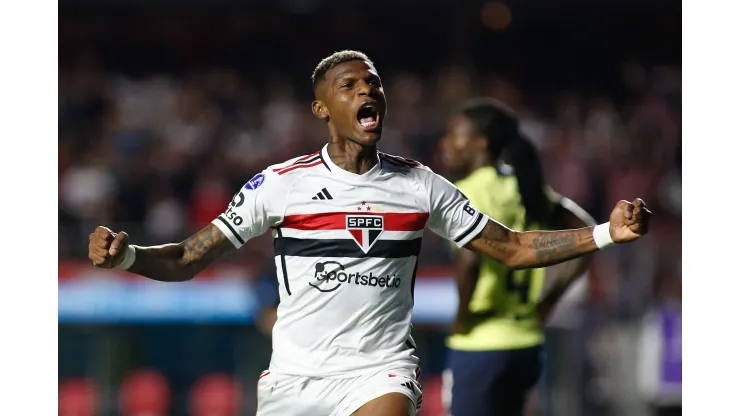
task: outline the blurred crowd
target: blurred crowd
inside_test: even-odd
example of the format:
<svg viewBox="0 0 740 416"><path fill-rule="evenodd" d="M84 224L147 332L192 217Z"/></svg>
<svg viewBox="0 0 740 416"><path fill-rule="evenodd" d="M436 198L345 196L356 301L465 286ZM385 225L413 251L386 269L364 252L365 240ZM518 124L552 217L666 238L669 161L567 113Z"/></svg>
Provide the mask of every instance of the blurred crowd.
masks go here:
<svg viewBox="0 0 740 416"><path fill-rule="evenodd" d="M203 68L177 76L165 73L139 77L103 71L93 56L85 56L72 71L60 73L59 118L59 196L62 257L85 257L84 237L97 223L127 230L139 244L177 241L200 229L218 215L245 181L268 165L319 149L327 140L326 127L310 113L310 99L297 96L296 89L309 90L308 76L304 85L296 85L277 68L266 85L257 85L231 67ZM681 176L680 171L680 70L672 67L645 68L637 64L624 65L623 78L629 99L618 103L608 97L573 89L555 92L548 96L527 97L515 84L495 74L474 75L463 66L443 66L429 75L396 70L384 71L379 63L389 102L389 114L380 147L385 152L418 159L444 175L438 147L447 115L468 98L479 96L497 97L515 108L522 118L522 131L540 148L547 180L555 189L586 207L599 220L604 221L616 200L643 197L656 214L652 235L636 249L615 250L613 256L599 256L598 269L609 275L633 275L637 285L650 285L654 277L675 277L680 271ZM445 243L431 236L426 253ZM427 255L422 262L446 261L448 257ZM620 255L638 256L627 263L619 260Z"/></svg>
<svg viewBox="0 0 740 416"><path fill-rule="evenodd" d="M438 149L447 117L470 97L497 97L519 112L522 132L540 148L547 182L603 222L617 200L642 197L654 213L651 233L638 243L610 248L596 256L585 290L586 305L568 331L554 356L563 367L561 374L575 374L577 365L591 368L582 387L568 387L572 400L611 401L618 414L641 415L627 403L639 395L636 385L641 320L662 305L678 305L680 330L681 268L681 60L664 58L681 43L668 29L675 8L649 4L627 8L606 2L596 9L574 8L567 13L574 19L550 19L553 5L514 10L511 31L497 36L469 18L467 8L384 12L382 25L351 10L311 16L220 11L218 18L206 12L175 18L162 11L119 17L115 11L78 17L80 10L64 10L60 19L59 116L59 260L86 260L88 234L99 224L126 231L138 245L180 241L219 216L238 189L257 172L274 163L318 150L328 139L325 125L311 114L310 70L323 56L344 47L366 51L377 64L390 105L379 150L416 159L447 176ZM265 277L274 274L274 258L269 234L233 254L229 261L248 265ZM426 233L419 266L450 266L449 244L432 233ZM180 406L190 385L170 374ZM314 40L314 34L340 40L330 46ZM402 37L407 48L386 47ZM182 368L179 357L171 368ZM579 414L567 409L557 414ZM583 410L586 415L606 413Z"/></svg>

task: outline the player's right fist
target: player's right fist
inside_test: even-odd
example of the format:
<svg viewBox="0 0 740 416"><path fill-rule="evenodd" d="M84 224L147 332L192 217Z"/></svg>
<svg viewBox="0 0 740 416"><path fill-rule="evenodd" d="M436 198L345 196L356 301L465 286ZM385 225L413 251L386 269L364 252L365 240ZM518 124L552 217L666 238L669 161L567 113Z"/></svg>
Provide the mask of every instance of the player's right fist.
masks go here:
<svg viewBox="0 0 740 416"><path fill-rule="evenodd" d="M94 232L89 235L89 258L96 267L110 269L119 265L123 260L129 241L128 233L123 232L115 233L103 226L98 226Z"/></svg>

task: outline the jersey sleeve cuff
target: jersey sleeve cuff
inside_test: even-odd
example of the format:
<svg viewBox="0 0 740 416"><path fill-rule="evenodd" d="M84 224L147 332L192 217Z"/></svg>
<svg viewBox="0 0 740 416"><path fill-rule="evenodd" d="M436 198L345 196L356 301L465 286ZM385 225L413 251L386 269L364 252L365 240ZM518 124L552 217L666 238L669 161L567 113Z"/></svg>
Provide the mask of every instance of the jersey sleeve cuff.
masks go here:
<svg viewBox="0 0 740 416"><path fill-rule="evenodd" d="M234 246L238 249L244 244L244 240L240 237L234 228L221 215L212 221L212 222L216 227L224 233Z"/></svg>
<svg viewBox="0 0 740 416"><path fill-rule="evenodd" d="M474 221L468 229L457 237L453 241L458 248L463 248L466 244L479 235L488 222L489 221L489 217L480 212L479 212Z"/></svg>

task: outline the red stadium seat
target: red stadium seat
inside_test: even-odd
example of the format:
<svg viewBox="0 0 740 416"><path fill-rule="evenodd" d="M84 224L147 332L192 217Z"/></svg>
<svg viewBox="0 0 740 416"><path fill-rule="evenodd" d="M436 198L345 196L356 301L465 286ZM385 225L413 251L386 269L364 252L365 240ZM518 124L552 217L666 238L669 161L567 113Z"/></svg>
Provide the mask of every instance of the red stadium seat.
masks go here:
<svg viewBox="0 0 740 416"><path fill-rule="evenodd" d="M129 374L124 380L122 384L119 393L122 416L162 416L169 415L171 403L171 393L169 385L165 377L161 374L153 370L139 370Z"/></svg>
<svg viewBox="0 0 740 416"><path fill-rule="evenodd" d="M97 414L98 406L98 397L99 395L97 387L89 380L82 378L75 378L62 381L59 386L59 416L93 416Z"/></svg>
<svg viewBox="0 0 740 416"><path fill-rule="evenodd" d="M238 416L242 403L242 393L240 384L231 376L224 374L210 374L200 379L193 388L190 399L191 412L192 416Z"/></svg>

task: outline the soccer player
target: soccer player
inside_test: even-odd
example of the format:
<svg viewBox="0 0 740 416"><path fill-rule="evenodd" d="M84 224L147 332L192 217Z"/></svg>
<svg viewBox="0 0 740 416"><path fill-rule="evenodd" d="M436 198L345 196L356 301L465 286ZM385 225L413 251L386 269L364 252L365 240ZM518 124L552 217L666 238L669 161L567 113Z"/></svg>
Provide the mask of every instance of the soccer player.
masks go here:
<svg viewBox="0 0 740 416"><path fill-rule="evenodd" d="M459 295L458 311L451 335L448 340L448 365L443 378L448 394L450 415L487 415L515 416L523 414L527 394L539 378L541 367L542 324L565 291L587 268L590 256L584 256L561 265L558 275L545 286L545 268L516 270L477 252L463 248L457 253L456 273ZM450 170L465 177L455 184L482 213L513 229L522 230L561 228L579 228L595 225L595 221L582 209L569 199L561 197L545 186L539 157L533 145L519 133L518 119L510 108L493 99L476 99L469 102L449 120L447 132L443 140L444 160ZM508 164L501 162L505 153Z"/></svg>
<svg viewBox="0 0 740 416"><path fill-rule="evenodd" d="M184 242L143 248L130 244L128 234L99 227L90 236L89 257L98 267L117 267L159 281L175 282L189 280L217 259L270 229L273 235L280 296L273 336L273 352L269 369L262 373L258 385L258 415L380 415L397 416L414 414L422 402L414 340L410 336L414 281L424 226L461 246L482 254L513 268L544 267L592 253L611 244L631 242L646 233L650 214L642 200L618 202L608 222L599 226L553 232L516 232L480 213L452 184L417 162L377 151L386 114L386 99L377 69L364 53L342 50L322 60L313 73L315 97L311 109L328 127L329 143L316 152L269 167L245 183L220 217Z"/></svg>

